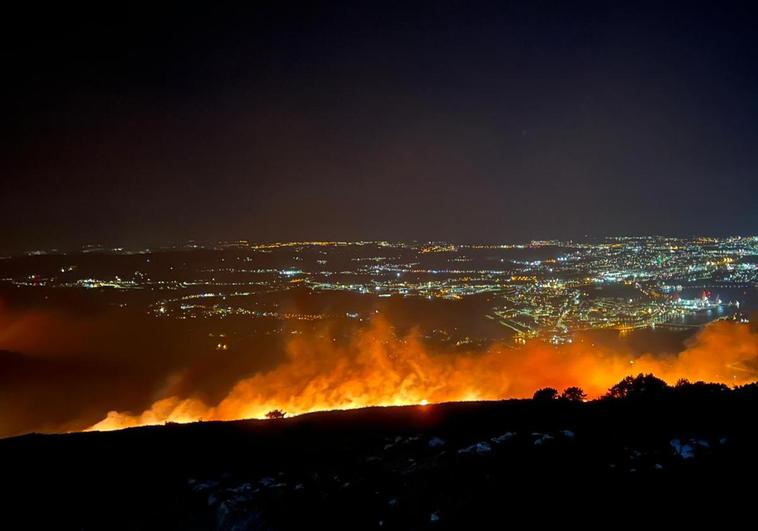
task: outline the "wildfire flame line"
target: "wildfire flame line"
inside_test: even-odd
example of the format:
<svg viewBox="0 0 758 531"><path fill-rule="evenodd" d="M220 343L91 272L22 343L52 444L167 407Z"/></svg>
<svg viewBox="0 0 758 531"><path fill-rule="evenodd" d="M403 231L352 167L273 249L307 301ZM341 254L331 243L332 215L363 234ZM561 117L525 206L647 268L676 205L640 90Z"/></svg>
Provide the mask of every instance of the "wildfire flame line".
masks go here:
<svg viewBox="0 0 758 531"><path fill-rule="evenodd" d="M644 355L636 358L606 348L577 343L556 348L536 341L516 351L497 343L484 352L432 352L415 332L399 337L386 320L376 319L367 327L360 330L344 345L334 344L328 333L298 336L287 343L287 360L272 370L240 380L218 404L210 405L195 397L167 396L157 401L147 410L137 414L113 411L89 430L110 430L142 425L205 420L228 420L264 417L267 412L276 409L295 415L321 410L348 409L370 406L386 406L528 397L538 388L581 386L591 398L599 396L628 374L653 373L671 384L681 378L738 385L757 380L758 336L748 326L726 323L712 324L699 333L690 346L675 356Z"/></svg>

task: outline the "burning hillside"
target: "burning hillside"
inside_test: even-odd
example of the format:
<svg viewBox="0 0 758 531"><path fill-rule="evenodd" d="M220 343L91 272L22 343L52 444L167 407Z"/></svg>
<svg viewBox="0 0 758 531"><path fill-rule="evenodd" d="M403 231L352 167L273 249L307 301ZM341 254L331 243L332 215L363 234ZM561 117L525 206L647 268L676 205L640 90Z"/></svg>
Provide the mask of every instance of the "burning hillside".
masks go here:
<svg viewBox="0 0 758 531"><path fill-rule="evenodd" d="M497 342L484 352L433 351L423 343L415 331L400 337L385 319L376 319L368 326L359 330L344 344L336 342L327 327L322 333L295 337L287 342L287 359L274 368L239 380L219 403L209 404L197 397L168 394L160 398L147 410L135 414L113 411L90 429L105 430L167 422L261 418L270 410L283 410L292 415L322 410L527 397L540 387L581 386L591 398L600 396L612 385L628 374L641 372L652 373L672 384L680 379L699 380L736 385L757 380L758 335L747 326L729 323L719 323L706 327L684 351L672 356L643 355L636 358L604 347L578 343L557 347L535 342L515 350Z"/></svg>

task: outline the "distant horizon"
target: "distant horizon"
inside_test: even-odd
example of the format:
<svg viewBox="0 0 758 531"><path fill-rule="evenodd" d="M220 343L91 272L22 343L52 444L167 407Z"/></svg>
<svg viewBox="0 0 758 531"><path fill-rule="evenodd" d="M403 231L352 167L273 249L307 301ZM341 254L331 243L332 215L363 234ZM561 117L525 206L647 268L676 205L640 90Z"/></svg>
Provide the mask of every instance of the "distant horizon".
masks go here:
<svg viewBox="0 0 758 531"><path fill-rule="evenodd" d="M758 238L758 232L754 234L743 233L717 234L674 234L656 233L588 235L571 237L542 237L506 240L476 240L454 239L422 239L418 238L404 239L397 238L333 239L265 239L243 238L191 238L149 243L126 244L115 242L85 242L77 244L54 246L29 246L0 249L7 256L40 252L58 252L65 253L101 250L108 251L120 250L137 251L148 251L191 246L191 245L204 246L241 244L245 243L250 245L299 244L306 245L343 243L347 244L368 243L444 243L465 246L473 245L486 246L509 245L528 245L534 243L554 241L564 243L579 242L591 240L650 238L681 239L711 238L716 239L743 238Z"/></svg>

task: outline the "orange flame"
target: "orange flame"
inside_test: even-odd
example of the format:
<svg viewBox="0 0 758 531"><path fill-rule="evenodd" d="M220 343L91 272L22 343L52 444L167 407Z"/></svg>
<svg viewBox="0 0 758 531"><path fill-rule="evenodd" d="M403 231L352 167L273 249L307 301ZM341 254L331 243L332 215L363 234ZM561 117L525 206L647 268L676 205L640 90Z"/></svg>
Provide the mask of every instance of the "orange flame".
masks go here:
<svg viewBox="0 0 758 531"><path fill-rule="evenodd" d="M279 409L294 415L320 410L511 398L528 397L538 388L548 386L560 389L573 385L581 386L590 397L598 397L626 375L651 372L671 384L682 378L738 385L758 379L755 362L758 358L758 336L748 326L718 322L701 331L690 346L676 356L664 357L645 355L634 359L609 349L578 343L557 348L535 341L516 351L498 343L484 352L430 352L416 332L398 337L387 321L376 318L370 326L359 331L343 346L336 344L327 334L298 336L287 344L287 360L272 370L240 380L220 403L210 406L198 398L171 396L159 400L139 415L112 411L90 430L109 430L156 423L261 418L270 410Z"/></svg>

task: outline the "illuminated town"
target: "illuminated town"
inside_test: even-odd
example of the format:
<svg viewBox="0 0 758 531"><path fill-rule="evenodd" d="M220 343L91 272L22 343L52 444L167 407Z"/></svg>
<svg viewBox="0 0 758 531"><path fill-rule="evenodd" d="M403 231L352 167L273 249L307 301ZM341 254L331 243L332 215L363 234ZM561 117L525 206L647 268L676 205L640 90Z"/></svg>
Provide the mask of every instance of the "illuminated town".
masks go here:
<svg viewBox="0 0 758 531"><path fill-rule="evenodd" d="M581 241L533 241L526 243L480 245L437 242L293 242L258 244L250 242L193 243L167 248L134 251L90 246L78 252L37 251L0 260L0 282L8 289L36 290L47 295L69 291L88 293L112 307L140 311L159 319L257 320L269 333L298 332L290 323L337 319L364 321L390 305L417 304L421 312L466 314L473 321L487 325L466 328L464 318L456 326L430 325L423 331L428 337L459 344L506 337L515 347L534 338L555 344L573 342L576 332L599 329L627 330L660 327L676 329L695 328L714 320L748 321L746 312L752 306L758 283L758 237L696 238L652 237L607 238ZM306 296L309 304L290 304L288 299ZM224 337L227 331L221 326L214 336ZM223 341L216 344L220 350L228 347ZM423 329L423 319L414 322Z"/></svg>

